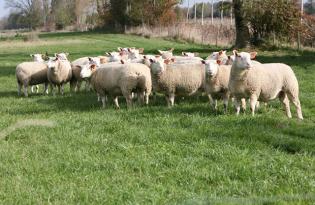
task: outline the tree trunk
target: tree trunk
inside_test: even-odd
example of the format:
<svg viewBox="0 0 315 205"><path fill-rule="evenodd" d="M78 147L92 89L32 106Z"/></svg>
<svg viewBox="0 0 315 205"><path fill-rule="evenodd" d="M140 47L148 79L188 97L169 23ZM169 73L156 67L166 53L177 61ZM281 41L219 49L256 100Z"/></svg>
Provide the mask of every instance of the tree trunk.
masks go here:
<svg viewBox="0 0 315 205"><path fill-rule="evenodd" d="M247 25L247 21L244 14L243 7L243 0L233 0L233 4L235 20L236 32L236 38L235 47L238 48L244 48L248 46L249 46L250 35L249 34L249 29Z"/></svg>

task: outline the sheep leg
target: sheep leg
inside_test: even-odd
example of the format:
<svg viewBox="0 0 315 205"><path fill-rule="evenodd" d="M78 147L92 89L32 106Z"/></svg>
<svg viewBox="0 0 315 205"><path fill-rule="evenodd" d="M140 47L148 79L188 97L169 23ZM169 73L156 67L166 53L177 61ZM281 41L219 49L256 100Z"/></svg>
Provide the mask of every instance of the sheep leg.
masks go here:
<svg viewBox="0 0 315 205"><path fill-rule="evenodd" d="M50 87L51 87L51 91L54 97L56 94L56 90L55 92L56 86L57 85L51 84Z"/></svg>
<svg viewBox="0 0 315 205"><path fill-rule="evenodd" d="M38 95L39 91L39 87L40 86L36 85L36 92Z"/></svg>
<svg viewBox="0 0 315 205"><path fill-rule="evenodd" d="M303 120L303 118L301 106L299 99L296 94L294 97L291 93L288 93L288 96L290 100L294 105L296 107L297 115L297 116L299 120Z"/></svg>
<svg viewBox="0 0 315 205"><path fill-rule="evenodd" d="M238 116L240 112L240 108L241 100L237 98L235 98L234 101L234 103L236 111L236 115Z"/></svg>
<svg viewBox="0 0 315 205"><path fill-rule="evenodd" d="M118 97L117 95L114 99L114 104L115 102L116 109L120 109L119 102L118 101ZM106 100L106 97L105 98Z"/></svg>
<svg viewBox="0 0 315 205"><path fill-rule="evenodd" d="M45 83L44 86L44 94L48 94L48 83Z"/></svg>
<svg viewBox="0 0 315 205"><path fill-rule="evenodd" d="M128 109L132 108L132 93L125 95L127 106Z"/></svg>
<svg viewBox="0 0 315 205"><path fill-rule="evenodd" d="M34 90L34 86L31 86L31 93L32 93L36 92Z"/></svg>
<svg viewBox="0 0 315 205"><path fill-rule="evenodd" d="M62 84L61 87L61 94L64 95L64 84Z"/></svg>
<svg viewBox="0 0 315 205"><path fill-rule="evenodd" d="M244 98L242 98L241 101L242 112L245 113L246 111L246 99Z"/></svg>
<svg viewBox="0 0 315 205"><path fill-rule="evenodd" d="M99 94L97 92L97 101L100 102L101 100L101 98Z"/></svg>
<svg viewBox="0 0 315 205"><path fill-rule="evenodd" d="M18 96L22 95L21 94L22 85L18 82Z"/></svg>
<svg viewBox="0 0 315 205"><path fill-rule="evenodd" d="M210 94L208 94L208 97L210 105L215 112L217 109L217 100L214 100Z"/></svg>
<svg viewBox="0 0 315 205"><path fill-rule="evenodd" d="M250 98L250 107L252 115L253 117L255 114L255 109L257 102L257 96L255 95L251 95Z"/></svg>
<svg viewBox="0 0 315 205"><path fill-rule="evenodd" d="M255 108L257 111L260 107L260 102L258 100L255 107Z"/></svg>
<svg viewBox="0 0 315 205"><path fill-rule="evenodd" d="M73 80L71 80L70 83L70 92L72 93L76 91L76 86L77 82Z"/></svg>
<svg viewBox="0 0 315 205"><path fill-rule="evenodd" d="M102 108L106 108L106 97L105 96L101 96L102 106Z"/></svg>
<svg viewBox="0 0 315 205"><path fill-rule="evenodd" d="M175 94L174 95L173 93L169 95L169 100L172 108L174 106Z"/></svg>
<svg viewBox="0 0 315 205"><path fill-rule="evenodd" d="M149 96L148 92L145 92L145 104L148 105L149 103Z"/></svg>
<svg viewBox="0 0 315 205"><path fill-rule="evenodd" d="M286 113L286 114L288 118L292 118L292 115L290 109L290 102L287 95L288 94L282 93L279 94L279 99L284 106Z"/></svg>
<svg viewBox="0 0 315 205"><path fill-rule="evenodd" d="M75 92L79 92L80 91L82 82L80 81L79 80L76 84ZM86 91L86 88L85 89Z"/></svg>
<svg viewBox="0 0 315 205"><path fill-rule="evenodd" d="M224 110L225 115L227 112L228 106L229 96L227 95L226 94L223 98Z"/></svg>
<svg viewBox="0 0 315 205"><path fill-rule="evenodd" d="M27 97L28 97L28 88L27 84L24 84L23 89L24 87L24 96Z"/></svg>
<svg viewBox="0 0 315 205"><path fill-rule="evenodd" d="M145 96L144 92L138 92L137 95L138 99L138 103L139 105L143 105L144 103L144 94Z"/></svg>

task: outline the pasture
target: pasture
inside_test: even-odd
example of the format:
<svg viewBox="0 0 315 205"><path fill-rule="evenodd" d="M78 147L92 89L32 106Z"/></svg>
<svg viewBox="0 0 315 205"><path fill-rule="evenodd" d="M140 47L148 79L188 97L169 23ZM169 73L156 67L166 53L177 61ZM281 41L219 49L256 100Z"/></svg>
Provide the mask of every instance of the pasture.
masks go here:
<svg viewBox="0 0 315 205"><path fill-rule="evenodd" d="M41 34L39 42L24 42L20 40L0 41L0 131L7 133L0 140L0 204L206 204L211 202L218 204L315 204L315 57L315 52L307 51L299 53L290 49L267 51L258 51L258 62L282 62L292 66L300 83L300 98L305 121L297 121L295 109L291 106L293 119L288 120L278 99L272 102L266 108L262 107L253 118L248 111L237 118L231 105L227 115L223 115L223 104L219 102L219 110L216 114L211 110L206 97L194 98L176 99L174 108L167 108L163 97L159 95L156 102L151 101L150 105L127 110L125 100L120 98L121 110L116 110L111 100L106 109L101 109L101 104L97 102L95 93L83 91L70 95L68 84L65 96L58 95L54 98L52 95L32 94L27 98L17 96L15 68L18 63L31 60L29 53L42 53L69 52L71 61L83 56L96 56L121 47L135 46L144 48L146 53L157 53L157 49L165 49L174 47L177 54L183 51L199 52L201 57L205 57L211 52L219 48L118 34L67 33L63 34ZM11 129L15 123L27 119L51 121L48 127L40 125L23 127L20 122L17 129Z"/></svg>

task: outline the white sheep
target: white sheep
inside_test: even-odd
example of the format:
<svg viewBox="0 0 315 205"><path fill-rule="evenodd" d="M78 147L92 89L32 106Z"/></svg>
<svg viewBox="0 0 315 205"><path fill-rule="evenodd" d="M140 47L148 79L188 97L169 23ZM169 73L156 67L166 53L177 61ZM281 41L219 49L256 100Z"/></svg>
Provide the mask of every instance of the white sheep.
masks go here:
<svg viewBox="0 0 315 205"><path fill-rule="evenodd" d="M182 52L182 56L191 57L197 57L199 54L198 53L186 52Z"/></svg>
<svg viewBox="0 0 315 205"><path fill-rule="evenodd" d="M196 93L204 88L205 74L204 66L199 60L199 63L194 63L180 64L170 63L169 59L165 60L161 58L154 59L150 59L151 63L151 70L153 89L155 91L164 93L169 107L174 105L175 95L188 96L192 95Z"/></svg>
<svg viewBox="0 0 315 205"><path fill-rule="evenodd" d="M211 104L214 110L217 110L217 100L219 99L223 99L224 105L224 111L226 112L228 107L228 103L230 95L229 86L228 88L230 75L231 67L232 66L224 65L220 65L221 61L211 60L205 60L201 62L206 65L205 66L206 77L205 84L205 90L208 95Z"/></svg>
<svg viewBox="0 0 315 205"><path fill-rule="evenodd" d="M101 97L103 108L106 104L106 99L107 95L113 95L116 108L119 108L118 97L122 95L126 98L127 106L129 109L132 105L132 92L138 93L138 96L141 102L147 104L149 103L149 96L151 92L152 86L150 70L147 66L143 64L133 63L126 63L122 61L123 64L115 63L110 63L101 65L98 69L94 64L81 70L81 78L90 78L91 84L96 91Z"/></svg>
<svg viewBox="0 0 315 205"><path fill-rule="evenodd" d="M253 64L251 60L255 58L257 54L256 52L249 53L245 52L238 53L237 51L234 51L235 59L232 66L229 82L229 88L231 92L235 97L237 115L239 114L240 106L239 106L241 98L250 98L250 106L253 116L255 112L255 107L257 100L265 102L272 100L278 97L285 107L287 117L291 118L292 117L289 104L290 100L295 106L297 111L297 115L300 120L303 119L301 107L299 99L299 88L297 79L292 69L287 65L279 63L261 64Z"/></svg>
<svg viewBox="0 0 315 205"><path fill-rule="evenodd" d="M222 63L220 64L227 65L228 57L226 54L226 51L220 50L222 51L217 52L213 52L211 55L206 58L206 60L218 60Z"/></svg>
<svg viewBox="0 0 315 205"><path fill-rule="evenodd" d="M30 56L32 57L34 62L45 62L43 58L46 56L42 54L31 54ZM33 85L35 86L31 86L31 93L36 93L34 92L38 93L39 91L39 86L37 85Z"/></svg>
<svg viewBox="0 0 315 205"><path fill-rule="evenodd" d="M174 48L170 48L172 49L166 51L160 50L158 50L159 54L161 55L163 59L170 59L174 56L173 55Z"/></svg>
<svg viewBox="0 0 315 205"><path fill-rule="evenodd" d="M55 57L59 59L60 60L68 60L69 53L55 53Z"/></svg>
<svg viewBox="0 0 315 205"><path fill-rule="evenodd" d="M128 58L128 54L127 54L123 52L107 52L106 51L105 56L108 57L108 62L120 62L122 60L127 60Z"/></svg>
<svg viewBox="0 0 315 205"><path fill-rule="evenodd" d="M58 57L53 60L49 60L47 63L48 68L47 75L48 80L50 83L51 89L54 96L55 94L55 93L54 89L57 85L59 93L60 93L60 87L62 96L64 93L64 85L71 80L72 76L72 70L70 62L67 60L60 60Z"/></svg>
<svg viewBox="0 0 315 205"><path fill-rule="evenodd" d="M39 62L26 62L19 64L16 68L16 75L18 86L18 95L20 95L22 86L23 86L24 90L24 94L26 98L28 95L28 86L31 85L36 85L44 83L45 85L44 93L47 93L48 89L47 88L48 84L47 73L47 66L45 63Z"/></svg>
<svg viewBox="0 0 315 205"><path fill-rule="evenodd" d="M85 65L95 64L98 68L101 64L101 58L99 57L83 57L78 59L77 59L71 63L72 71L72 78L70 84L71 90L76 92L80 90L81 85L82 81L84 81L86 82L85 86L85 90L88 90L89 88L89 81L81 78L80 75L82 68Z"/></svg>

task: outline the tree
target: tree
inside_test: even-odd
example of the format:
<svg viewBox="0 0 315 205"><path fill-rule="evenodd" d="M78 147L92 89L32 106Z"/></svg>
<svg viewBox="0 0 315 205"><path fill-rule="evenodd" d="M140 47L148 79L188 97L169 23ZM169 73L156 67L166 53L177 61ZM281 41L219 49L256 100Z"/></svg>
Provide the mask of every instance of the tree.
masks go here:
<svg viewBox="0 0 315 205"><path fill-rule="evenodd" d="M248 22L245 15L245 12L242 0L233 0L233 6L235 19L236 33L236 38L235 47L238 48L244 48L248 46L250 41L250 35L248 26Z"/></svg>
<svg viewBox="0 0 315 205"><path fill-rule="evenodd" d="M43 19L41 18L42 14L42 1L40 0L5 0L6 2L7 7L16 9L20 15L21 14L23 16L24 20L30 29L34 29L39 26L41 25Z"/></svg>

